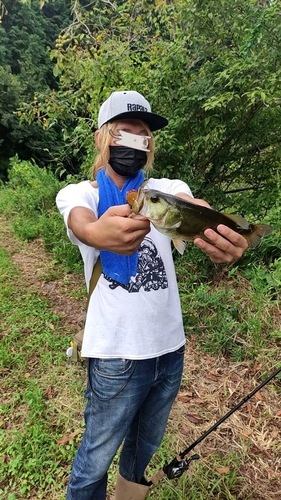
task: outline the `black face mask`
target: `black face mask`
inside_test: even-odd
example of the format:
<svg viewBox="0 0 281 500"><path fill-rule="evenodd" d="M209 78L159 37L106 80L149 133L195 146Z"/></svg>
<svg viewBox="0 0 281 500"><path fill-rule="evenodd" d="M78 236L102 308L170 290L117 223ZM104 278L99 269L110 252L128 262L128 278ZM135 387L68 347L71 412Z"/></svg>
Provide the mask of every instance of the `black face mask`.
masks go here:
<svg viewBox="0 0 281 500"><path fill-rule="evenodd" d="M133 177L137 172L143 168L147 161L147 155L145 151L137 150L132 148L121 146L109 146L110 152L110 156L109 163L113 170L119 175L129 177Z"/></svg>

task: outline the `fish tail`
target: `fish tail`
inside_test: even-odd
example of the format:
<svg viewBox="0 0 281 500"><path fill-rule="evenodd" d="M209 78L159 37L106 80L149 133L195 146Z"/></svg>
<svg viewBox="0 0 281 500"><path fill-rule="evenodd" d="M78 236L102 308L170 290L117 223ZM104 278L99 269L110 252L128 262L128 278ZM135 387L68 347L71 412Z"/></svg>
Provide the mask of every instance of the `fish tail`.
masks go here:
<svg viewBox="0 0 281 500"><path fill-rule="evenodd" d="M245 234L243 235L246 239L248 243L249 248L255 248L259 243L262 237L269 235L272 231L272 227L268 225L264 224L255 224L254 223L252 232L249 234Z"/></svg>

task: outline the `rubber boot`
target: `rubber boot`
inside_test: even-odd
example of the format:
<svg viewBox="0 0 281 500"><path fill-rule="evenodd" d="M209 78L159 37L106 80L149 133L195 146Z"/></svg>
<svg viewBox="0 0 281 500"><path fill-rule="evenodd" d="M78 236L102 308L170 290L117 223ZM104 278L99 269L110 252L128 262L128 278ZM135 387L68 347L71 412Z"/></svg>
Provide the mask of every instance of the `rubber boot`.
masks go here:
<svg viewBox="0 0 281 500"><path fill-rule="evenodd" d="M148 496L149 486L132 482L127 480L118 473L116 484L116 488L115 493L114 500L143 500Z"/></svg>

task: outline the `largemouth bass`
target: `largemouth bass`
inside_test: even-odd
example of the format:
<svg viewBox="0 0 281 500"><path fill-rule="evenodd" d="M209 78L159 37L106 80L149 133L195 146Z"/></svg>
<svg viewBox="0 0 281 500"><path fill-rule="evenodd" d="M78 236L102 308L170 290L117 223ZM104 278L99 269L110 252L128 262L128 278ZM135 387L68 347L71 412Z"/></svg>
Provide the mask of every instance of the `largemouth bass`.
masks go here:
<svg viewBox="0 0 281 500"><path fill-rule="evenodd" d="M210 228L217 232L217 226L220 224L227 226L241 235L247 240L249 248L255 248L259 243L261 238L272 233L272 227L264 224L252 224L240 216L218 212L214 210L188 201L179 197L164 193L158 190L141 188L137 191L129 191L127 194L127 201L132 208L133 216L137 218L145 218L150 220L157 230L171 238L178 251L183 254L185 247L185 242L192 241L198 237L208 241L204 234L205 229Z"/></svg>

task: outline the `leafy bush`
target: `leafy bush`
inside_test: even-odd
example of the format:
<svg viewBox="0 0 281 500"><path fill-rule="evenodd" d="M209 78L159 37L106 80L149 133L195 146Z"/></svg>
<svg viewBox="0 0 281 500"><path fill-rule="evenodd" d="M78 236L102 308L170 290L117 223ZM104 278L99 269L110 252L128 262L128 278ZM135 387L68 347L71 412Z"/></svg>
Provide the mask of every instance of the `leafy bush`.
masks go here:
<svg viewBox="0 0 281 500"><path fill-rule="evenodd" d="M55 198L62 184L55 176L52 172L47 169L39 168L34 162L28 161L20 161L17 157L13 157L10 163L9 178L8 183L0 185L1 194L0 201L0 212L10 219L12 228L17 236L24 240L28 241L38 238L42 238L47 250L53 253L55 261L62 263L66 269L76 269L81 271L81 258L77 247L71 244L67 237L63 220L56 207Z"/></svg>
<svg viewBox="0 0 281 500"><path fill-rule="evenodd" d="M190 183L196 197L205 197L217 209L232 207L239 212L252 213L260 220L278 196L277 176L280 169L280 65L276 64L281 50L280 27L280 1L261 2L244 0L214 1L179 0L175 2L159 2L127 0L113 3L96 0L90 6L75 2L76 17L72 25L62 32L51 55L55 63L54 73L58 78L58 90L47 95L39 93L35 100L22 106L22 120L40 122L45 132L59 126L63 132L63 147L52 152L55 162L61 169L75 159L86 173L94 154L93 134L96 126L99 106L113 90L135 89L147 96L153 110L169 118L169 125L158 134L155 167L156 175L183 179Z"/></svg>
<svg viewBox="0 0 281 500"><path fill-rule="evenodd" d="M1 212L8 216L13 216L16 214L23 218L27 217L31 218L36 217L38 213L44 213L55 207L55 197L60 187L60 183L51 172L44 168L39 168L33 161L20 161L16 155L10 161L10 168L8 174L8 183L2 183L0 207Z"/></svg>

